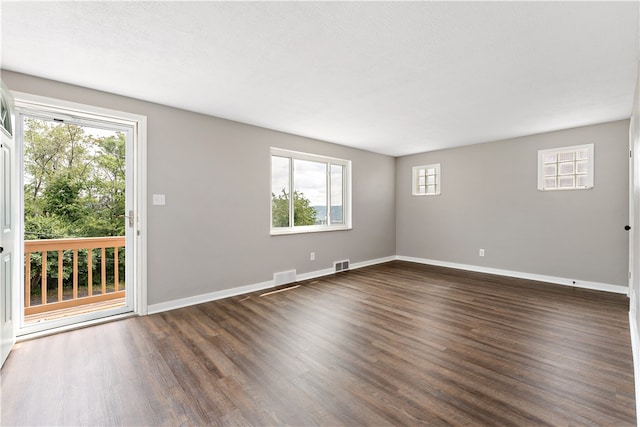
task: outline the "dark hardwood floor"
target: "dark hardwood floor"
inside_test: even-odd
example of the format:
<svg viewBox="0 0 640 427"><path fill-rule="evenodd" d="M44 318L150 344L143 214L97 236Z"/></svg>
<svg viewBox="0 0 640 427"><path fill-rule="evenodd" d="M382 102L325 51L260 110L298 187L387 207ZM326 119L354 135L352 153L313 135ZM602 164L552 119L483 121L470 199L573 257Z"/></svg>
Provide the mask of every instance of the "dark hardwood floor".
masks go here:
<svg viewBox="0 0 640 427"><path fill-rule="evenodd" d="M297 288L262 297L255 293L148 316L109 323L18 344L1 370L1 425L325 425L462 425L565 426L594 425L635 426L634 381L626 296L396 261L305 282Z"/></svg>

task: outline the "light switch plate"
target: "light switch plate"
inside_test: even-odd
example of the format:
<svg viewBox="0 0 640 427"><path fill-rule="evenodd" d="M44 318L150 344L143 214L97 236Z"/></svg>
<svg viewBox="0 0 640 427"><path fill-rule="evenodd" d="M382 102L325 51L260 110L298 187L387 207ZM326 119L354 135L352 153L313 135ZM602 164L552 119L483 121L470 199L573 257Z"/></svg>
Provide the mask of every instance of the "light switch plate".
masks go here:
<svg viewBox="0 0 640 427"><path fill-rule="evenodd" d="M165 194L153 194L152 197L152 201L153 205L165 205Z"/></svg>

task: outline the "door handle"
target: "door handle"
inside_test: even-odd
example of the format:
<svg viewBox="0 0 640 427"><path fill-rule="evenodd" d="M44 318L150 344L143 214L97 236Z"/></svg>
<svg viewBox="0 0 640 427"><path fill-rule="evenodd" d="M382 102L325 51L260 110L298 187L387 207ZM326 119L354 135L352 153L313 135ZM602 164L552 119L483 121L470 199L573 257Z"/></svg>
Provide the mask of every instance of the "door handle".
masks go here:
<svg viewBox="0 0 640 427"><path fill-rule="evenodd" d="M631 226L627 225L623 228L628 231L631 229Z"/></svg>
<svg viewBox="0 0 640 427"><path fill-rule="evenodd" d="M121 215L118 217L127 218L129 223L129 227L133 227L134 225L134 214L133 210L128 211L128 215Z"/></svg>

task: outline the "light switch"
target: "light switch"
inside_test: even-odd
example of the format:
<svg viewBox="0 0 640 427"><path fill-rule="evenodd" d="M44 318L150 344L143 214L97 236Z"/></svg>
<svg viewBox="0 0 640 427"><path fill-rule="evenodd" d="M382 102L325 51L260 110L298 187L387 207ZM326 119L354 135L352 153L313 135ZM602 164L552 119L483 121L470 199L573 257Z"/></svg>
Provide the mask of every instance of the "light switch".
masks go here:
<svg viewBox="0 0 640 427"><path fill-rule="evenodd" d="M153 205L165 205L165 194L153 194L152 197L152 201Z"/></svg>

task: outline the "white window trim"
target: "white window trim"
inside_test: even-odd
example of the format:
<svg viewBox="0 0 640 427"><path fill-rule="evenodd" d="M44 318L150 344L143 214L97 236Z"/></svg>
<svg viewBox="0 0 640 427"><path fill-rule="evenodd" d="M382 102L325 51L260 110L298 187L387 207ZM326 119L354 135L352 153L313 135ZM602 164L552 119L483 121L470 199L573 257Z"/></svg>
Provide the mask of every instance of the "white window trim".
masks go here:
<svg viewBox="0 0 640 427"><path fill-rule="evenodd" d="M352 217L351 213L352 209L351 174L351 161L337 158L272 147L270 149L270 164L272 164L271 159L274 156L284 157L292 159L303 160L325 163L344 166L345 170L343 177L343 212L344 224L299 226L283 227L273 227L272 208L272 201L271 190L269 193L269 226L271 235L285 235L307 233L348 230L352 229ZM293 176L293 169L291 169L289 176L289 186L291 192L294 187ZM330 195L330 179L327 180L327 191ZM270 167L270 173L269 182L271 182L272 176L272 172ZM290 218L293 218L293 212L290 212ZM293 206L290 206L290 210L293 211ZM291 162L291 168L293 168L293 162Z"/></svg>
<svg viewBox="0 0 640 427"><path fill-rule="evenodd" d="M441 194L441 167L440 163L427 165L414 166L412 170L412 196L436 196ZM419 174L420 170L425 170L429 168L434 168L436 172L435 171L436 181L436 193L422 193L418 191L419 185Z"/></svg>
<svg viewBox="0 0 640 427"><path fill-rule="evenodd" d="M562 147L551 149L538 150L537 186L538 191L560 191L583 190L592 189L594 186L594 165L595 161L594 152L594 143L590 144L586 144ZM544 156L547 154L555 154L583 150L587 150L588 168L587 175L587 182L585 186L565 188L544 188Z"/></svg>

